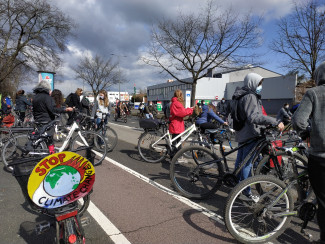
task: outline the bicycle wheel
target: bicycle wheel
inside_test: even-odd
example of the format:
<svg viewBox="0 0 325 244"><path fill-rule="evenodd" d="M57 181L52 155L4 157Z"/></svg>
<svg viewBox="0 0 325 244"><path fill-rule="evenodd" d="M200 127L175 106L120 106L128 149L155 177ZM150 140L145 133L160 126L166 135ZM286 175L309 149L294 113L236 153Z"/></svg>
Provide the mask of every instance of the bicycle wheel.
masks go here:
<svg viewBox="0 0 325 244"><path fill-rule="evenodd" d="M155 163L161 162L166 156L167 152L167 144L166 139L160 139L163 135L160 131L156 130L158 131L152 131L144 132L140 137L138 141L138 150L140 155L146 162Z"/></svg>
<svg viewBox="0 0 325 244"><path fill-rule="evenodd" d="M123 122L126 123L127 123L127 117L126 113L124 113L123 118Z"/></svg>
<svg viewBox="0 0 325 244"><path fill-rule="evenodd" d="M308 167L308 161L305 157L300 154L296 153L294 155L290 155L282 151L278 151L275 156L277 157L280 164L280 169L284 180L297 176L302 170L298 168L301 166ZM281 172L277 172L275 167L273 163L270 158L270 155L267 155L260 161L255 171L255 175L272 175L279 178ZM311 187L309 181L304 183L302 188L302 184L296 184L291 193L294 199L301 201L306 197L306 193L310 191Z"/></svg>
<svg viewBox="0 0 325 244"><path fill-rule="evenodd" d="M36 156L29 153L42 153L47 154L48 152L47 146L46 146L45 142L41 142L37 147L35 147L31 145L27 148L27 144L31 143L28 138L28 134L20 134L22 135L17 135L9 139L5 144L3 148L2 155L2 160L4 164L6 170L10 171L10 172L14 169L10 166L7 165L11 163L12 163L14 159L21 158L31 157Z"/></svg>
<svg viewBox="0 0 325 244"><path fill-rule="evenodd" d="M222 180L220 176L224 173L222 164L219 160L218 156L206 147L198 146L189 146L178 151L172 160L170 168L170 177L173 184L177 191L182 195L188 198L195 199L203 199L216 192L222 184ZM192 157L188 159L187 155L192 155Z"/></svg>
<svg viewBox="0 0 325 244"><path fill-rule="evenodd" d="M275 177L270 175L258 175L249 178L241 182L232 190L227 199L224 214L225 224L232 236L241 243L262 243L270 241L283 233L291 221L291 217L294 205L290 191L283 192L287 185L282 181Z"/></svg>
<svg viewBox="0 0 325 244"><path fill-rule="evenodd" d="M115 130L110 127L107 127L106 125L105 129L102 130L103 135L106 141L107 147L107 151L109 152L114 151L112 150L116 147L118 140L118 136Z"/></svg>
<svg viewBox="0 0 325 244"><path fill-rule="evenodd" d="M80 147L87 146L91 147L91 151L89 155L88 151L85 157L95 166L96 166L102 163L107 153L107 145L105 140L103 136L98 133L91 131L85 131L81 132L78 132L78 135L72 139L70 147L71 152L72 151L77 151L78 154L78 149L80 149Z"/></svg>

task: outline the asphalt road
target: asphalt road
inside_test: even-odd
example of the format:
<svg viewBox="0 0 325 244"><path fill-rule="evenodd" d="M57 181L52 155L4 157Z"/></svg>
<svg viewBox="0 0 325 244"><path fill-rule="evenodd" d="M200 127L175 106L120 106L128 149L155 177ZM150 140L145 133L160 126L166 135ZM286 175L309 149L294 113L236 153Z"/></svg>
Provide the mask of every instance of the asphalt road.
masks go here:
<svg viewBox="0 0 325 244"><path fill-rule="evenodd" d="M138 119L132 116L126 123L110 121L110 125L118 132L119 141L115 150L107 155L107 160L101 165L96 168L96 180L91 198L93 203L115 226L120 231L115 234L108 234L99 225L105 227L95 215L96 220L87 213L91 220L91 224L85 227L87 243L115 243L123 243L114 239L115 235L121 234L131 243L236 243L224 226L222 220L224 205L229 189L223 188L208 199L200 201L189 201L174 194L169 175L169 160L154 164L145 162L141 159L136 147L138 138L143 131L138 128ZM0 243L48 243L53 239L54 231L42 236L35 236L32 230L35 223L43 218L30 212L27 207L15 178L5 171L0 171L0 202L1 216ZM301 220L295 218L286 232L273 243L309 243L305 236L299 233ZM314 239L319 239L318 226L313 222L308 225L307 231L313 234ZM237 155L230 155L229 159L232 163Z"/></svg>

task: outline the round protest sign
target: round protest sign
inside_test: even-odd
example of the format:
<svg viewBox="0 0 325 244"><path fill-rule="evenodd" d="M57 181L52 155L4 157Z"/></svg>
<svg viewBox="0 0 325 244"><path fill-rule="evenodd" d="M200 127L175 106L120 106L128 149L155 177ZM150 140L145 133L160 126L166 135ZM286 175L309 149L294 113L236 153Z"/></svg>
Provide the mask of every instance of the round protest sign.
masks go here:
<svg viewBox="0 0 325 244"><path fill-rule="evenodd" d="M60 153L52 154L41 160L34 168L29 178L28 185L27 187L29 196L36 205L45 208L57 208L66 205L83 197L89 193L95 181L95 170L92 164L85 158L73 152L62 152Z"/></svg>

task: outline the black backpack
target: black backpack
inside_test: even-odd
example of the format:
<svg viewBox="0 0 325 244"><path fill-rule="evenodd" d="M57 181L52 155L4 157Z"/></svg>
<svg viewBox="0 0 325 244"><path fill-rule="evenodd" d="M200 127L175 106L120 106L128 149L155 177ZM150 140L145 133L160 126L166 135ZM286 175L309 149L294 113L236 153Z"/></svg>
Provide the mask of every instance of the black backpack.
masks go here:
<svg viewBox="0 0 325 244"><path fill-rule="evenodd" d="M248 92L236 98L233 97L229 104L230 112L231 116L233 120L233 129L237 131L241 130L244 126L245 124L246 118L241 118L239 111L239 105L241 98L248 94L253 94L253 93L248 91Z"/></svg>

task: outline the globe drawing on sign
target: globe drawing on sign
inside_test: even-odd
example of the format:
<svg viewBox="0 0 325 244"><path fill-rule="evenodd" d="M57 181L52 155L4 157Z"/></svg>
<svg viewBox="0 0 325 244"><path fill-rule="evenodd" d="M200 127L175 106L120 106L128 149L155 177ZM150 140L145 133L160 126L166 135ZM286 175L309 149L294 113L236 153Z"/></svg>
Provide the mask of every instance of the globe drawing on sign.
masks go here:
<svg viewBox="0 0 325 244"><path fill-rule="evenodd" d="M63 196L73 191L78 187L80 183L81 177L78 171L74 168L70 166L64 165L60 165L50 170L44 180L44 188L46 192L50 195L55 196Z"/></svg>

